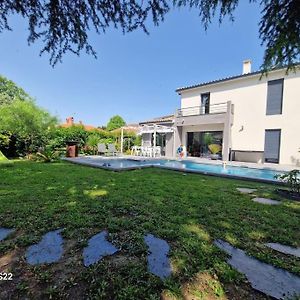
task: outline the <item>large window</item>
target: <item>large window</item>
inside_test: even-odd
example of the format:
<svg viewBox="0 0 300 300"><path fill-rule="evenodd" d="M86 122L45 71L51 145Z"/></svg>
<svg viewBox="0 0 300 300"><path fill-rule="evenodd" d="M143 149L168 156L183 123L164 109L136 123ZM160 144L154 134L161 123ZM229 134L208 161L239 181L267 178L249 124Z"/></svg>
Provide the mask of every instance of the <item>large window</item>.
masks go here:
<svg viewBox="0 0 300 300"><path fill-rule="evenodd" d="M223 135L222 131L207 131L203 132L188 132L187 135L187 152L188 156L199 157L206 157L210 156L210 152L208 148L209 144L218 144L222 146L223 139Z"/></svg>
<svg viewBox="0 0 300 300"><path fill-rule="evenodd" d="M268 82L267 101L266 115L274 115L281 114L282 112L283 91L284 80L283 79L279 79L277 80L273 80Z"/></svg>

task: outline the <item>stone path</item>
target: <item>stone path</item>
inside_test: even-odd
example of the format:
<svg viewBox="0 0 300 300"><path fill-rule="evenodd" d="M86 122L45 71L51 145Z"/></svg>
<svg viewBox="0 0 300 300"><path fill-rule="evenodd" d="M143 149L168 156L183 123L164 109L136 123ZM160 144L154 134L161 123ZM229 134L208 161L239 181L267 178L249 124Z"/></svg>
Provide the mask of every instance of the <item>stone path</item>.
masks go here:
<svg viewBox="0 0 300 300"><path fill-rule="evenodd" d="M164 279L170 276L171 274L171 268L168 256L169 250L170 248L167 242L164 240L157 238L151 234L147 234L144 238L144 240L147 245L149 249L149 254L147 258L148 262L148 270L155 275L156 275L162 279Z"/></svg>
<svg viewBox="0 0 300 300"><path fill-rule="evenodd" d="M274 200L266 198L262 198L256 197L258 198L253 198L252 201L263 204L272 205L278 205L282 202L280 201Z"/></svg>
<svg viewBox="0 0 300 300"><path fill-rule="evenodd" d="M15 231L14 229L2 228L0 228L0 241L4 240L5 238Z"/></svg>
<svg viewBox="0 0 300 300"><path fill-rule="evenodd" d="M292 255L300 258L300 248L295 248L288 246L277 243L266 243L265 245L268 247L273 249L279 252L286 254Z"/></svg>
<svg viewBox="0 0 300 300"><path fill-rule="evenodd" d="M285 270L260 261L248 255L242 250L234 247L227 242L222 240L214 240L216 246L230 255L228 262L230 265L245 275L253 288L269 296L279 299L291 298L295 295L300 295L300 277L297 276ZM58 229L47 233L43 236L40 242L28 248L25 255L27 262L32 265L57 262L63 256L63 239L61 235L62 229ZM170 249L169 245L165 240L158 238L151 234L144 235L144 241L148 247L148 254L147 258L148 266L148 271L162 279L169 277L172 272L170 262L168 256ZM105 256L112 255L120 250L107 240L108 231L102 231L89 239L88 246L83 249L83 262L86 267L98 262ZM283 253L300 257L300 248L294 248L276 243L265 243L266 246ZM11 229L0 228L0 240L6 237L15 230Z"/></svg>
<svg viewBox="0 0 300 300"><path fill-rule="evenodd" d="M83 251L83 255L84 265L87 267L99 261L105 256L111 255L117 252L118 250L114 245L106 240L108 234L107 231L103 231L95 235L89 240L88 245Z"/></svg>
<svg viewBox="0 0 300 300"><path fill-rule="evenodd" d="M295 295L300 295L300 278L293 274L287 271L262 262L248 255L242 250L234 247L228 243L222 240L216 240L214 243L217 247L221 249L232 257L228 259L228 263L237 270L245 275L253 288L277 299L284 299L293 297Z"/></svg>
<svg viewBox="0 0 300 300"><path fill-rule="evenodd" d="M237 188L238 191L244 194L250 194L255 192L256 190L257 192L257 189L247 188Z"/></svg>
<svg viewBox="0 0 300 300"><path fill-rule="evenodd" d="M37 244L30 246L25 254L27 262L32 265L51 263L58 261L61 257L63 253L63 239L60 233L61 233L62 229L57 230L49 232L43 236L41 241Z"/></svg>

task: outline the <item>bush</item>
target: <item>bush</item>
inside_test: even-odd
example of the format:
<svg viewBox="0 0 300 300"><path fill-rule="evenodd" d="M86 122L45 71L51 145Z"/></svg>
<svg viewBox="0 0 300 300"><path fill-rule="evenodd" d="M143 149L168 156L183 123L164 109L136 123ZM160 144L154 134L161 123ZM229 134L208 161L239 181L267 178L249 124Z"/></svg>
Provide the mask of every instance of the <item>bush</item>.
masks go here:
<svg viewBox="0 0 300 300"><path fill-rule="evenodd" d="M295 169L285 174L279 174L275 175L275 179L276 178L283 182L287 184L289 188L292 193L295 193L300 195L300 170Z"/></svg>
<svg viewBox="0 0 300 300"><path fill-rule="evenodd" d="M45 147L45 149L41 150L40 151L36 153L35 159L38 161L42 161L47 163L57 161L61 155L61 153L59 150L55 150L51 149L48 145L48 147Z"/></svg>

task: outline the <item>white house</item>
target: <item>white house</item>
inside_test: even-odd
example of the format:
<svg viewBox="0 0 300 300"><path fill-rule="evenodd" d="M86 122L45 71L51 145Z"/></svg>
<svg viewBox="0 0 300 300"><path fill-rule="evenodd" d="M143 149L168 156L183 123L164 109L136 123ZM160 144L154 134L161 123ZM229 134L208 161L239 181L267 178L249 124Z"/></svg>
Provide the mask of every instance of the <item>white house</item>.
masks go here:
<svg viewBox="0 0 300 300"><path fill-rule="evenodd" d="M209 144L217 144L221 146L220 156L224 161L233 160L262 163L267 162L300 166L300 68L298 64L295 71L291 70L287 73L285 68L277 68L262 76L261 72L251 72L251 62L248 60L243 63L243 73L240 75L180 88L175 91L180 95L181 105L168 124L160 124L172 128L165 142L165 147L169 150L164 152L168 156L176 156L176 151L180 145L185 146L187 156L210 157ZM143 141L150 140L150 135L143 135ZM152 126L158 123L152 122ZM145 123L139 123L143 127Z"/></svg>

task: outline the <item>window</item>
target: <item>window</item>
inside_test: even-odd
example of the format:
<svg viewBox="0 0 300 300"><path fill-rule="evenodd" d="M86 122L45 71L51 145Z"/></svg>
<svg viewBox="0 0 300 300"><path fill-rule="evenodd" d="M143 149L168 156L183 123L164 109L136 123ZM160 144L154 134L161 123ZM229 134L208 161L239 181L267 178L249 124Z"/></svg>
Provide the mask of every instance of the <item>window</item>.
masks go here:
<svg viewBox="0 0 300 300"><path fill-rule="evenodd" d="M203 93L205 94L201 94L201 114L209 114L210 102L210 93Z"/></svg>
<svg viewBox="0 0 300 300"><path fill-rule="evenodd" d="M264 154L265 162L275 163L279 163L280 150L281 130L279 129L271 129L269 130L265 130L265 139Z"/></svg>
<svg viewBox="0 0 300 300"><path fill-rule="evenodd" d="M284 80L283 79L279 79L277 80L273 80L268 82L267 99L267 103L266 114L269 115L275 115L282 114L282 108L283 92L283 88Z"/></svg>

